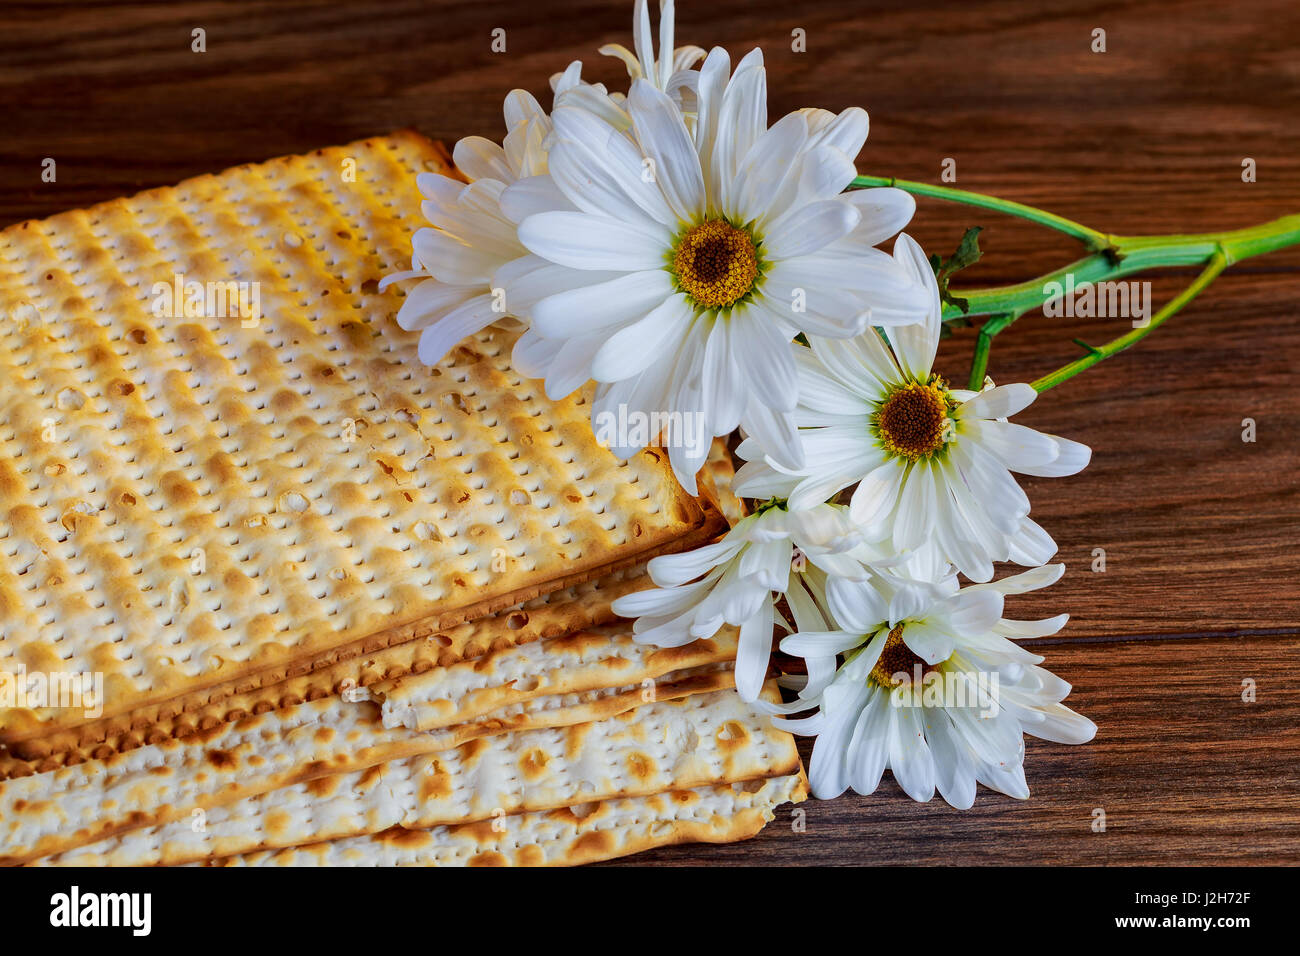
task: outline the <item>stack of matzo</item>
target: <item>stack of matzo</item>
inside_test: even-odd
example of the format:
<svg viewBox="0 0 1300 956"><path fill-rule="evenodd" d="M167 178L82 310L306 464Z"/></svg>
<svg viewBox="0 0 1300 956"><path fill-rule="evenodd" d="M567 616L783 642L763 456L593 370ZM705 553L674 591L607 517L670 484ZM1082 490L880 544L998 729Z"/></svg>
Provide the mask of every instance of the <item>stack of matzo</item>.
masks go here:
<svg viewBox="0 0 1300 956"><path fill-rule="evenodd" d="M442 149L409 133L231 171L0 231L0 673L23 676L103 675L102 712L31 699L0 701L0 861L11 863L455 864L584 862L683 840L734 840L755 833L782 802L804 798L794 744L730 691L734 633L673 651L638 646L609 608L614 597L646 585L647 558L704 543L724 528L725 487L692 499L654 449L623 463L597 444L588 425L587 391L553 403L508 365L514 333L493 328L465 340L434 369L417 362L415 337L394 324L398 295L377 293L377 279L403 266L418 219L415 174L449 168ZM261 314L229 308L239 285L256 282ZM222 287L227 309L187 302L190 290ZM161 312L156 308L166 286L184 293Z"/></svg>

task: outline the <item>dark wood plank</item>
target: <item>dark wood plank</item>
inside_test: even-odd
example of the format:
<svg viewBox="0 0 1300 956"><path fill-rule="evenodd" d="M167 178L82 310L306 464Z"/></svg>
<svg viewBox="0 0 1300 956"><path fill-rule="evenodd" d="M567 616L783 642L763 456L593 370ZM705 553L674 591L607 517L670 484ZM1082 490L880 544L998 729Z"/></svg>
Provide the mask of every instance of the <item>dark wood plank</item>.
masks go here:
<svg viewBox="0 0 1300 956"><path fill-rule="evenodd" d="M1146 0L1098 8L1088 0L1063 0L1048 10L1029 0L1004 0L992 7L955 0L913 4L811 0L778 8L738 0L680 3L678 41L727 46L736 56L760 43L766 49L772 115L807 105L864 107L873 115L873 133L859 161L863 171L936 182L944 158L957 159L958 185L1043 204L1109 231L1185 231L1242 226L1293 211L1300 191L1300 131L1292 121L1300 80L1291 63L1300 10L1291 0L1249 0L1234 5L1230 19L1213 0L1170 3ZM199 3L8 3L0 39L0 96L10 117L0 155L0 223L35 217L218 168L409 126L450 141L467 134L500 135L502 95L515 86L548 98L547 77L577 58L590 78L623 83L622 65L594 53L601 42L631 42L627 0L554 0L545 4L362 0L353 4L211 0ZM1069 248L1029 231L998 238L999 257L978 268L975 278L1033 274ZM926 246L954 243L969 215L935 211L915 231ZM40 160L51 155L61 162L58 184L40 183ZM1259 163L1258 182L1242 184L1240 161L1249 155ZM190 52L191 29L207 30L207 53ZM1090 52L1091 30L1107 29L1107 53ZM507 52L491 52L491 30L507 30ZM790 50L795 27L807 32L807 52Z"/></svg>
<svg viewBox="0 0 1300 956"><path fill-rule="evenodd" d="M805 833L793 832L793 806L779 808L776 819L751 842L718 847L682 846L652 851L617 863L742 864L759 861L783 865L842 864L1047 864L1060 865L1249 863L1255 865L1300 863L1300 729L1293 718L1300 701L1300 639L1246 638L1053 647L1049 662L1053 670L1076 685L1068 703L1097 722L1100 732L1092 743L1076 748L1028 739L1026 765L1032 797L1024 803L980 787L973 810L956 812L938 797L923 806L904 795L888 774L875 794L803 803ZM1242 701L1242 680L1256 680L1256 701ZM1096 810L1104 811L1105 832L1093 830Z"/></svg>
<svg viewBox="0 0 1300 956"><path fill-rule="evenodd" d="M1038 519L1056 536L1070 573L1052 591L1016 601L1023 617L1070 611L1074 620L1049 650L1049 663L1079 687L1073 700L1103 726L1097 742L1080 749L1030 743L1032 800L1024 805L986 793L969 813L912 804L891 787L874 797L808 805L809 832L795 837L783 817L758 839L737 847L683 848L642 856L635 862L1120 862L1295 861L1300 815L1296 797L1296 655L1300 456L1293 441L1300 337L1295 321L1300 249L1243 263L1144 344L1044 396L1018 420L1092 444L1094 464L1074 479L1026 480ZM858 164L866 172L937 182L944 158L957 160L958 186L1038 204L1111 232L1199 231L1243 226L1300 210L1300 72L1294 68L1300 9L1292 0L1243 0L1227 10L1213 0L969 4L963 0L907 4L814 0L774 7L741 0L681 1L678 41L766 48L772 115L806 105L868 108L873 132ZM629 42L629 0L452 3L415 0L88 3L26 1L0 10L0 99L7 111L0 151L0 224L33 218L208 171L407 126L451 142L466 134L500 135L502 94L518 85L547 98L547 76L579 57L590 79L621 82L621 65L595 55L601 42ZM1034 226L927 200L910 229L931 251L949 252L967 225L985 225L985 259L961 278L974 284L1025 279L1074 259L1077 247ZM1028 380L1076 356L1075 335L1095 343L1124 330L1117 322L1068 322L1029 315L997 340L990 369L997 381ZM961 330L942 348L941 367L963 380L973 331ZM1239 703L1241 677L1259 679L1259 703ZM1107 809L1108 833L1091 833L1091 810ZM58 182L40 181L42 158L58 160ZM208 53L190 52L193 28L206 29ZM1241 182L1242 158L1257 160L1258 182ZM1107 29L1107 53L1088 49L1095 27ZM493 28L507 29L507 53L490 51ZM1242 418L1256 419L1257 442L1241 442ZM807 53L790 50L792 29L807 31ZM1090 571L1094 547L1106 549L1107 572ZM1156 282L1160 297L1177 290L1173 275Z"/></svg>
<svg viewBox="0 0 1300 956"><path fill-rule="evenodd" d="M1090 444L1094 460L1080 475L1062 479L1022 478L1037 520L1056 538L1068 573L1057 586L1024 599L1022 614L1033 617L1068 611L1074 616L1064 636L1175 634L1295 627L1300 621L1300 561L1293 543L1300 538L1300 458L1293 427L1300 381L1300 332L1287 301L1300 284L1293 275L1225 276L1208 293L1139 345L1043 395L1016 421ZM1128 329L1128 321L1051 319L1029 315L996 339L989 368L996 381L1027 381L1080 355L1071 337L1098 344ZM968 370L971 329L940 346L947 367L963 382ZM1246 417L1255 420L1255 442L1242 441ZM1105 573L1094 573L1094 549L1105 551Z"/></svg>

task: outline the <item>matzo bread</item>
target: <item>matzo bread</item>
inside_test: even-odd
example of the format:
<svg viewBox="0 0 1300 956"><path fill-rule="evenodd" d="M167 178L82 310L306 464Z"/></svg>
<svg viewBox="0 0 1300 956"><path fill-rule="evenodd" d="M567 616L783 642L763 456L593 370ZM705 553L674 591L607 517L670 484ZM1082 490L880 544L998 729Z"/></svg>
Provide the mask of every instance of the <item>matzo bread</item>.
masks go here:
<svg viewBox="0 0 1300 956"><path fill-rule="evenodd" d="M736 656L737 630L727 626L706 642L694 642L681 648L661 648L638 643L626 622L547 641L517 647L489 657L373 685L369 697L380 703L385 727L404 726L412 730L430 730L460 722L536 696L551 695L627 683L684 666L730 660Z"/></svg>
<svg viewBox="0 0 1300 956"><path fill-rule="evenodd" d="M712 501L726 518L729 524L733 526L745 516L747 511L744 501L733 492L735 473L734 460L725 440L720 437L714 439L701 473L705 479L701 484L702 488L707 488Z"/></svg>
<svg viewBox="0 0 1300 956"><path fill-rule="evenodd" d="M673 480L665 455L652 449L623 463L598 445L588 425L589 389L553 403L507 364L514 333L491 329L467 339L432 370L416 359L417 338L391 321L399 301L375 290L376 279L406 263L410 232L420 224L414 176L428 167L446 168L442 150L415 134L400 134L233 170L0 231L0 432L0 662L42 673L103 673L107 715L264 673L354 642L392 643L407 622L435 619L442 628L588 577L702 526L708 516ZM225 283L257 283L260 315L254 327L240 315L155 316L176 276L231 293ZM11 742L86 720L81 708L14 707L0 711L0 738Z"/></svg>
<svg viewBox="0 0 1300 956"><path fill-rule="evenodd" d="M569 726L605 719L626 712L650 701L665 701L727 689L734 689L734 670L731 662L682 669L653 680L651 687L645 680L636 684L551 695L518 702L479 718L442 728L421 732L429 743L428 752L436 752L458 746L471 740L515 731Z"/></svg>
<svg viewBox="0 0 1300 956"><path fill-rule="evenodd" d="M353 646L335 649L330 655L337 663L297 660L283 668L283 678L277 669L257 676L259 680L215 685L199 693L42 736L16 744L11 757L0 748L0 779L16 774L43 772L86 759L101 759L117 752L213 728L221 723L388 680L477 657L499 649L606 624L617 619L611 604L620 596L650 585L644 562L542 595L493 613L438 630L427 621L413 622L389 647ZM728 491L734 470L724 442L716 438L702 481L729 521L738 520L737 501ZM705 542L716 528L710 523L658 550L686 549Z"/></svg>
<svg viewBox="0 0 1300 956"><path fill-rule="evenodd" d="M667 792L651 796L623 799L426 830L412 830L396 827L378 834L214 860L216 866L556 866L584 864L628 855L656 847L688 842L733 842L754 836L773 818L780 804L806 800L807 782L801 773L773 778L758 784L733 784Z"/></svg>
<svg viewBox="0 0 1300 956"><path fill-rule="evenodd" d="M0 786L0 863L16 863L97 841L130 829L169 822L196 808L206 808L310 779L441 749L448 743L447 732L421 733L382 727L378 707L369 702L349 704L330 698L256 716L187 738L176 739L41 774L6 780ZM720 663L734 655L735 633L681 648L660 649L644 657L639 649L630 667L623 657L629 642L606 641L603 666L589 659L595 644L570 637L554 649L552 664L562 671L568 662L581 679L549 682L550 695L524 691L523 699L638 683L686 668ZM470 710L449 715L444 728L476 715ZM507 657L527 648L510 648L500 654Z"/></svg>
<svg viewBox="0 0 1300 956"><path fill-rule="evenodd" d="M726 782L760 779L793 771L799 763L790 739L731 690L645 705L611 719L567 727L495 736L449 751L376 765L364 771L325 777L211 809L197 826L192 818L129 833L38 862L56 865L171 865L213 857L379 832L392 826L419 829L609 799Z"/></svg>
<svg viewBox="0 0 1300 956"><path fill-rule="evenodd" d="M278 682L240 691L230 684L211 689L209 703L164 717L158 710L134 712L21 743L10 757L0 751L0 779L48 771L89 759L104 759L116 753L216 728L219 724L363 688L378 682L449 666L515 646L608 624L618 619L610 605L620 596L650 585L644 564L544 595L496 613L434 631L417 625L413 639Z"/></svg>
<svg viewBox="0 0 1300 956"><path fill-rule="evenodd" d="M730 660L735 656L735 631L728 628L708 643L693 645L684 652L636 645L625 622L515 647L508 644L500 649L421 672L417 685L434 701L421 709L412 707L407 724L414 729L429 730L474 721L496 720L494 726L507 726L504 718L533 715L538 709L528 703L538 697L613 688L632 675L652 679L679 668ZM106 760L145 745L160 745L174 737L160 733L149 741L134 740L127 746L114 748L105 743L92 744L37 760L0 757L0 780L50 772L94 760ZM352 686L342 696L351 703L370 698L370 690ZM201 733L212 736L225 721L214 721L202 731L190 730L178 738L184 740ZM389 726L399 726L402 720L389 718ZM254 715L270 714L271 708L263 708ZM405 705L390 705L390 709L406 709ZM327 700L322 694L312 699Z"/></svg>

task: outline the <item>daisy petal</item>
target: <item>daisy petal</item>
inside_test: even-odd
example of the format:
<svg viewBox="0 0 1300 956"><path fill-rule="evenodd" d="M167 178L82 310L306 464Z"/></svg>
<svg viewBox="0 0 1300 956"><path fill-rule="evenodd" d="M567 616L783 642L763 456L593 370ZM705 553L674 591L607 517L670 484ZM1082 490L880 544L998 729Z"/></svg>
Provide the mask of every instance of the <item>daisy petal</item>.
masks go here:
<svg viewBox="0 0 1300 956"><path fill-rule="evenodd" d="M745 385L740 364L733 353L732 334L732 323L725 318L714 322L707 341L703 365L703 395L706 414L714 431L724 434L734 431L744 413L748 391Z"/></svg>
<svg viewBox="0 0 1300 956"><path fill-rule="evenodd" d="M673 293L670 277L662 270L655 269L625 274L613 279L560 292L542 299L535 304L531 312L532 327L543 337L562 337L589 333L637 322L665 303Z"/></svg>
<svg viewBox="0 0 1300 956"><path fill-rule="evenodd" d="M450 284L486 285L500 262L500 258L490 251L468 245L447 233L431 228L424 228L417 231L412 238L412 244L417 258L433 277Z"/></svg>
<svg viewBox="0 0 1300 956"><path fill-rule="evenodd" d="M864 707L855 729L850 747L848 771L852 788L861 795L869 795L877 789L888 761L890 707L887 694L879 693L872 695Z"/></svg>
<svg viewBox="0 0 1300 956"><path fill-rule="evenodd" d="M809 146L830 146L839 150L851 160L855 159L865 144L869 131L869 119L866 111L858 107L850 107L837 115L825 110L811 109L802 111L808 123L810 131Z"/></svg>
<svg viewBox="0 0 1300 956"><path fill-rule="evenodd" d="M1032 386L1021 382L1009 385L999 386L981 392L961 407L962 414L985 419L1007 418L1029 406L1037 398L1037 393Z"/></svg>
<svg viewBox="0 0 1300 956"><path fill-rule="evenodd" d="M438 320L448 312L475 297L481 290L477 286L450 285L430 279L418 284L407 293L396 317L399 326L408 331L419 329Z"/></svg>
<svg viewBox="0 0 1300 956"><path fill-rule="evenodd" d="M830 799L840 795L848 788L847 748L868 692L865 687L847 688L832 685L823 694L823 714L825 721L814 745L808 771L810 789L818 799Z"/></svg>
<svg viewBox="0 0 1300 956"><path fill-rule="evenodd" d="M1056 703L1042 709L1047 719L1043 722L1026 727L1026 731L1035 737L1065 744L1080 744L1087 743L1095 737L1097 730L1095 723L1060 703Z"/></svg>
<svg viewBox="0 0 1300 956"><path fill-rule="evenodd" d="M915 213L916 203L912 195L900 189L889 187L851 190L845 198L857 207L861 215L860 225L851 233L853 242L861 245L876 246L905 228Z"/></svg>
<svg viewBox="0 0 1300 956"><path fill-rule="evenodd" d="M785 653L801 657L835 655L853 649L862 643L862 636L844 631L826 631L812 632L800 631L783 639L780 643L780 649Z"/></svg>
<svg viewBox="0 0 1300 956"><path fill-rule="evenodd" d="M687 327L694 318L694 313L684 293L674 293L654 307L642 317L616 332L602 345L592 364L592 377L598 382L614 382L636 375L648 366L661 360L669 349L675 349Z"/></svg>
<svg viewBox="0 0 1300 956"><path fill-rule="evenodd" d="M1047 563L1057 551L1057 545L1047 532L1036 523L1026 517L1011 542L1009 560L1026 567L1036 567Z"/></svg>
<svg viewBox="0 0 1300 956"><path fill-rule="evenodd" d="M859 223L860 213L851 203L838 199L811 203L793 210L772 223L764 244L764 253L775 260L791 259L812 254L848 234Z"/></svg>
<svg viewBox="0 0 1300 956"><path fill-rule="evenodd" d="M453 160L458 170L471 180L493 179L506 183L514 181L515 177L508 164L502 147L481 136L469 136L458 141L453 150Z"/></svg>
<svg viewBox="0 0 1300 956"><path fill-rule="evenodd" d="M741 423L741 428L758 442L766 454L777 464L790 469L799 469L803 463L803 455L797 432L790 414L776 412L751 396Z"/></svg>
<svg viewBox="0 0 1300 956"><path fill-rule="evenodd" d="M1008 422L975 419L966 425L980 442L1011 471L1023 473L1025 468L1042 468L1055 461L1060 453L1060 447L1055 439L1027 427Z"/></svg>
<svg viewBox="0 0 1300 956"><path fill-rule="evenodd" d="M894 257L910 274L914 282L924 288L928 306L920 323L888 329L888 335L900 365L913 379L922 381L928 378L936 353L940 333L942 312L936 279L932 268L921 247L907 233L901 233L895 242Z"/></svg>
<svg viewBox="0 0 1300 956"><path fill-rule="evenodd" d="M650 168L669 206L680 221L689 221L704 205L704 181L698 157L679 110L665 94L644 80L635 80L632 85L628 100L628 106L642 151L652 164Z"/></svg>
<svg viewBox="0 0 1300 956"><path fill-rule="evenodd" d="M971 591L967 589L951 600L951 608L947 622L958 635L973 637L989 632L1001 617L1003 609L1003 601L1001 592L992 589Z"/></svg>
<svg viewBox="0 0 1300 956"><path fill-rule="evenodd" d="M799 182L799 167L797 160L807 141L807 123L799 113L790 113L769 129L755 142L742 162L742 167L735 185L737 214L740 221L756 223L760 229L768 222L780 217L795 197Z"/></svg>
<svg viewBox="0 0 1300 956"><path fill-rule="evenodd" d="M591 214L560 211L537 214L526 219L519 225L519 240L530 251L555 263L577 269L625 271L662 270L665 252L670 246L670 238L666 230L657 231Z"/></svg>
<svg viewBox="0 0 1300 956"><path fill-rule="evenodd" d="M718 542L678 554L657 556L648 563L648 569L651 579L661 587L681 585L706 574L715 567L731 559L745 544L743 536L733 531Z"/></svg>
<svg viewBox="0 0 1300 956"><path fill-rule="evenodd" d="M470 299L440 318L422 332L418 347L418 357L424 365L436 365L459 342L466 337L480 331L502 315L493 309L494 301L492 295L481 295Z"/></svg>
<svg viewBox="0 0 1300 956"><path fill-rule="evenodd" d="M501 194L500 203L502 213L513 222L519 223L531 215L549 211L572 210L576 208L560 190L550 175L538 175L519 180L511 185Z"/></svg>
<svg viewBox="0 0 1300 956"><path fill-rule="evenodd" d="M1012 639L1029 639L1050 636L1059 632L1068 621L1069 615L1063 613L1050 618L1031 621L1018 621L1003 619L998 622L993 629L996 634Z"/></svg>
<svg viewBox="0 0 1300 956"><path fill-rule="evenodd" d="M735 687L743 700L750 701L756 700L761 693L766 676L771 650L774 616L773 603L769 597L758 612L741 624L735 669Z"/></svg>
<svg viewBox="0 0 1300 956"><path fill-rule="evenodd" d="M946 713L938 713L929 723L927 729L927 741L930 745L934 761L936 786L942 797L955 809L969 809L974 803L976 792L975 774L966 755L964 746L952 730L950 721Z"/></svg>
<svg viewBox="0 0 1300 956"><path fill-rule="evenodd" d="M1091 449L1087 445L1054 436L1046 436L1058 445L1058 457L1048 464L1019 467L1012 469L1020 473L1040 477L1062 477L1076 474L1088 465L1091 459Z"/></svg>
<svg viewBox="0 0 1300 956"><path fill-rule="evenodd" d="M907 706L896 706L891 708L892 714L889 736L889 766L902 789L917 802L928 802L933 796L935 785L934 765L930 749L926 742L918 708Z"/></svg>

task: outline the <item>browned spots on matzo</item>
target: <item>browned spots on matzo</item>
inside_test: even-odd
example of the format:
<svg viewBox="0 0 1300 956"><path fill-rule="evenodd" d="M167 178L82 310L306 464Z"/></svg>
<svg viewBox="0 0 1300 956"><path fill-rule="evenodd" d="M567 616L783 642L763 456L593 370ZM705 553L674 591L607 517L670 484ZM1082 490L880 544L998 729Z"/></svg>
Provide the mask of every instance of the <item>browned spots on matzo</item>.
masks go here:
<svg viewBox="0 0 1300 956"><path fill-rule="evenodd" d="M515 857L515 863L518 866L531 867L541 866L545 860L544 852L535 844L526 844L517 849Z"/></svg>
<svg viewBox="0 0 1300 956"><path fill-rule="evenodd" d="M482 753L489 747L489 742L481 738L477 738L469 741L462 745L459 749L460 755L467 767L474 764Z"/></svg>
<svg viewBox="0 0 1300 956"><path fill-rule="evenodd" d="M443 800L451 796L453 789L452 777L443 767L440 762L435 761L420 774L419 789L419 797L422 802L430 802L436 800Z"/></svg>
<svg viewBox="0 0 1300 956"><path fill-rule="evenodd" d="M292 818L287 812L278 810L269 812L266 816L264 825L266 833L276 838L287 831L291 822Z"/></svg>
<svg viewBox="0 0 1300 956"><path fill-rule="evenodd" d="M736 721L726 721L718 730L715 735L720 748L725 752L732 752L743 748L750 739L750 733L743 725Z"/></svg>
<svg viewBox="0 0 1300 956"><path fill-rule="evenodd" d="M656 650L650 657L648 662L651 667L663 671L675 670L680 666L685 666L703 656L714 652L717 646L711 639L706 639L692 642L681 647L663 648Z"/></svg>
<svg viewBox="0 0 1300 956"><path fill-rule="evenodd" d="M591 730L591 724L574 725L569 731L566 739L565 758L571 761L581 754L585 742Z"/></svg>
<svg viewBox="0 0 1300 956"><path fill-rule="evenodd" d="M610 648L610 638L608 634L590 630L584 630L553 640L548 646L557 654L565 654L582 655L591 650L598 650Z"/></svg>
<svg viewBox="0 0 1300 956"><path fill-rule="evenodd" d="M432 836L427 830L411 829L400 826L394 826L373 835L374 840L396 847L405 848L418 848L429 844L432 840Z"/></svg>
<svg viewBox="0 0 1300 956"><path fill-rule="evenodd" d="M594 830L581 835L570 847L570 856L575 862L587 859L597 859L607 856L612 853L615 847L614 839L609 832L601 830Z"/></svg>
<svg viewBox="0 0 1300 956"><path fill-rule="evenodd" d="M537 779L545 772L549 759L545 751L539 748L534 748L523 755L520 761L520 768L526 778L533 780Z"/></svg>
<svg viewBox="0 0 1300 956"><path fill-rule="evenodd" d="M563 824L570 825L578 823L579 819L570 807L560 807L546 812L545 817L548 820L552 820Z"/></svg>
<svg viewBox="0 0 1300 956"><path fill-rule="evenodd" d="M212 749L207 752L206 759L209 764L216 769L221 770L230 770L237 766L239 762L237 757L232 753L228 751L217 749Z"/></svg>
<svg viewBox="0 0 1300 956"><path fill-rule="evenodd" d="M321 776L305 781L306 790L314 797L323 799L332 796L338 789L339 780L338 776Z"/></svg>
<svg viewBox="0 0 1300 956"><path fill-rule="evenodd" d="M656 768L655 760L642 753L634 752L627 757L627 765L629 773L638 781L645 781L654 775Z"/></svg>

